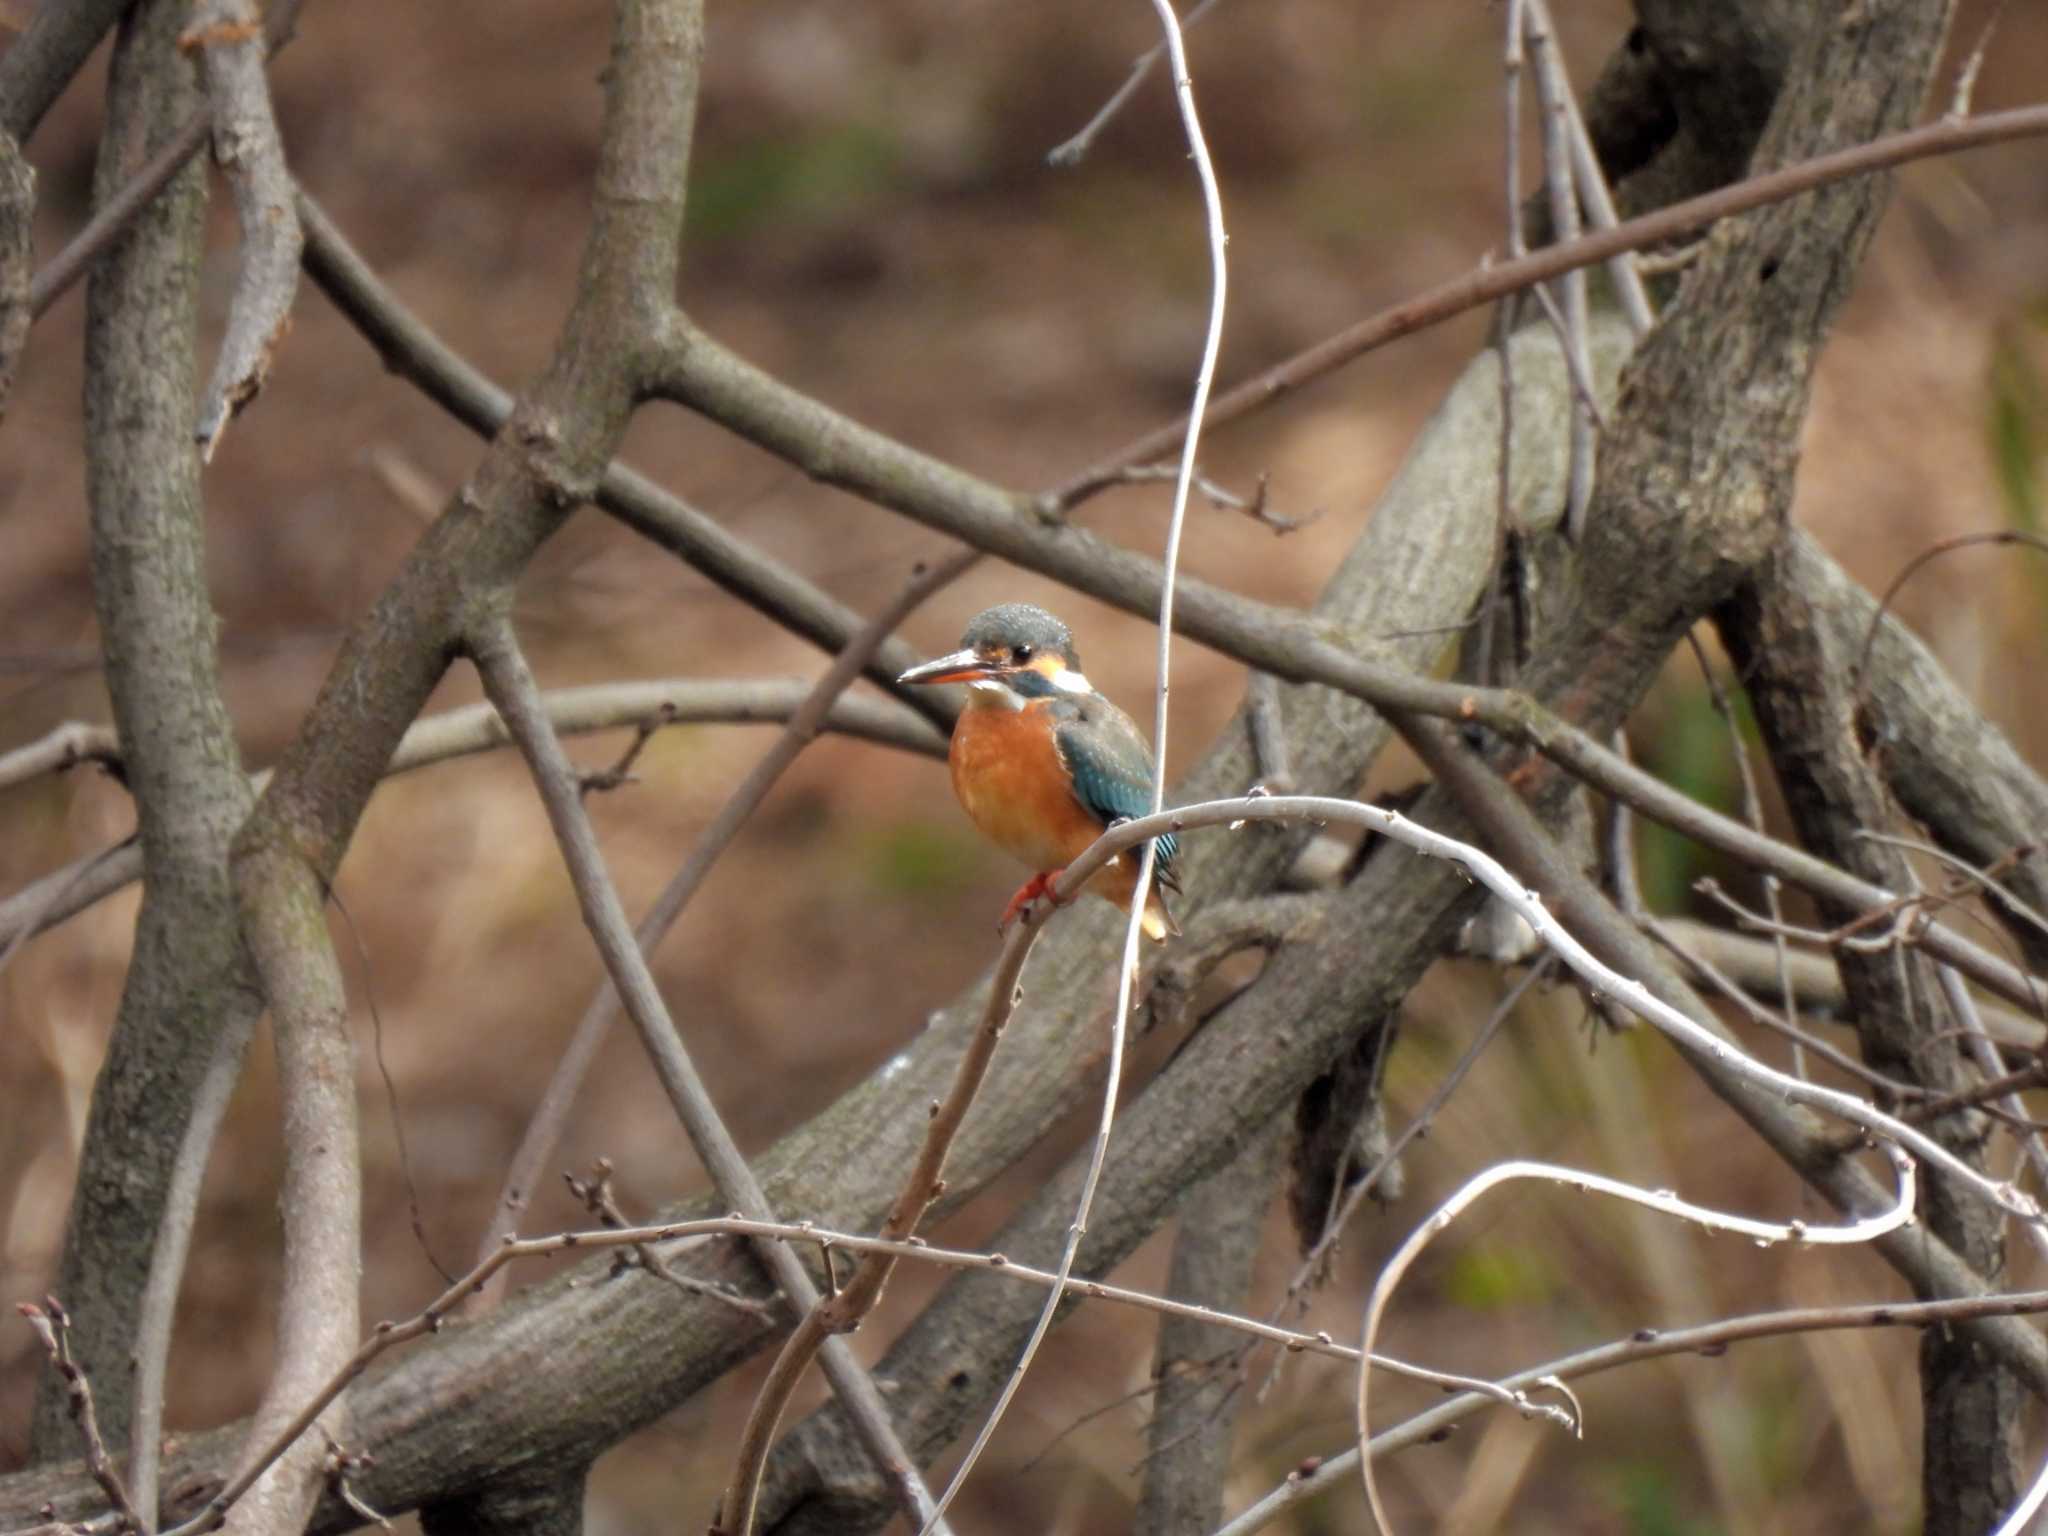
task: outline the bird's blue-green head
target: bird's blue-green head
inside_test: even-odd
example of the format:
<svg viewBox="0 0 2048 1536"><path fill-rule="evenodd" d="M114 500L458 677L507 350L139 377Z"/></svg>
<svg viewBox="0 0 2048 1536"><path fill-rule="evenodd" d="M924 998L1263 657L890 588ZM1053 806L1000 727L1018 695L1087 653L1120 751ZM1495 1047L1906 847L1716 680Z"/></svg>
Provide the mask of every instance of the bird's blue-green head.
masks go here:
<svg viewBox="0 0 2048 1536"><path fill-rule="evenodd" d="M1082 673L1070 630L1060 620L1037 606L1014 602L993 607L976 616L966 627L958 650L903 673L898 681L913 684L967 682L993 700L1017 707L1034 698L1093 691Z"/></svg>

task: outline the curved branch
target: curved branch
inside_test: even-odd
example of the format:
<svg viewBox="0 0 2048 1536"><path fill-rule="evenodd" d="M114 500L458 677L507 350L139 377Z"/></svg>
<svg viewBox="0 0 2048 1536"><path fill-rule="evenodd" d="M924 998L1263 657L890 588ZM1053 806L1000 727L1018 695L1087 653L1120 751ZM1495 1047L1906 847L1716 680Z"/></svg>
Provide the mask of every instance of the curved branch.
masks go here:
<svg viewBox="0 0 2048 1536"><path fill-rule="evenodd" d="M204 460L209 462L229 419L247 406L261 388L289 322L303 243L266 73L267 44L254 0L200 0L180 46L197 52L210 103L214 154L233 192L242 238L241 260L220 353L202 405L195 435Z"/></svg>

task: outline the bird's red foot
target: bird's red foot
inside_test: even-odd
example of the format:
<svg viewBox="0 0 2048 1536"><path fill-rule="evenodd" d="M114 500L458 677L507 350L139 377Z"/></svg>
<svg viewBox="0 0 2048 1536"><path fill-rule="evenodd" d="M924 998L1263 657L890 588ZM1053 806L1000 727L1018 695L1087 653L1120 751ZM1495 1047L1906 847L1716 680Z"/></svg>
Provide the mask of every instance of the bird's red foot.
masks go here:
<svg viewBox="0 0 2048 1536"><path fill-rule="evenodd" d="M998 933L1002 935L1019 915L1040 897L1049 898L1056 905L1062 904L1054 894L1053 885L1063 872L1064 868L1038 873L1017 890L1010 899L998 924Z"/></svg>

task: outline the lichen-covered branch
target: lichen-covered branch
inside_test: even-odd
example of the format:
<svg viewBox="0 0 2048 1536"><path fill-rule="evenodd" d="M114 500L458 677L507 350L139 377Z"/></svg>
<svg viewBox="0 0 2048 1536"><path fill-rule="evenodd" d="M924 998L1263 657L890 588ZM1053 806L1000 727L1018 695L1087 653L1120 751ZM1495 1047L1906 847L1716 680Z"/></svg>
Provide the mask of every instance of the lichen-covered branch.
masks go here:
<svg viewBox="0 0 2048 1536"><path fill-rule="evenodd" d="M228 842L252 799L221 690L205 561L203 510L189 434L189 392L197 329L198 245L204 202L203 178L195 168L180 176L102 257L87 297L85 415L94 591L115 725L129 743L124 775L136 799L144 893L132 959L106 1058L98 1075L57 1283L76 1324L74 1348L99 1391L102 1422L110 1444L127 1443L136 1367L133 1335L152 1260L177 1268L182 1254L157 1252L176 1160L217 1039L248 1029L258 1004L225 867ZM197 106L188 68L174 47L183 7L157 0L131 12L117 39L96 190L104 198ZM44 1455L64 1444L61 1405L47 1391L38 1403L34 1446Z"/></svg>
<svg viewBox="0 0 2048 1536"><path fill-rule="evenodd" d="M1853 641L1846 625L1830 626L1790 575L1794 563L1775 557L1723 612L1720 627L1749 693L1792 818L1809 846L1863 877L1910 890L1912 874L1901 849L1863 834L1888 830L1895 817L1882 777L1858 738ZM1922 1339L1923 1495L1927 1530L1960 1534L1995 1526L2018 1494L2019 1381L1976 1336L1935 1329ZM1938 998L1933 970L1922 957L1899 949L1862 953L1845 947L1836 954L1866 1063L1938 1094L1954 1094L1978 1080ZM1939 1176L1928 1180L1927 1228L1989 1279L2003 1274L2005 1257L2001 1223ZM1982 1115L1945 1115L1929 1127L1951 1151L1977 1168L1984 1166L1990 1127ZM1833 903L1821 904L1828 924L1847 923L1858 914Z"/></svg>
<svg viewBox="0 0 2048 1536"><path fill-rule="evenodd" d="M3 412L31 322L30 286L33 257L32 227L35 204L35 176L14 139L0 134L0 412Z"/></svg>
<svg viewBox="0 0 2048 1536"><path fill-rule="evenodd" d="M1212 1530L1221 1521L1235 1426L1250 1394L1243 1390L1243 1361L1232 1357L1240 1342L1225 1329L1182 1317L1161 1319L1153 1366L1154 1394L1142 1491L1135 1530L1138 1536L1178 1536ZM1286 1141L1277 1122L1233 1163L1197 1187L1181 1209L1168 1282L1169 1296L1224 1311L1248 1311L1247 1298Z"/></svg>

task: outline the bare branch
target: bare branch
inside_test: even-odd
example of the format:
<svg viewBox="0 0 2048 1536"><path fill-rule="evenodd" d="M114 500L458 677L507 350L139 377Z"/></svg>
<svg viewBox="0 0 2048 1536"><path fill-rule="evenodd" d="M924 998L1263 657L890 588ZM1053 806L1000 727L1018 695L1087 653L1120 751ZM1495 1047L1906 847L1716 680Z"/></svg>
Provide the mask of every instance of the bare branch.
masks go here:
<svg viewBox="0 0 2048 1536"><path fill-rule="evenodd" d="M232 864L244 935L269 1007L276 1044L282 1117L286 1127L280 1207L286 1234L275 1365L248 1431L245 1457L295 1419L296 1410L345 1364L360 1334L361 1168L353 1050L345 989L324 923L325 891L310 868L286 847L237 839ZM302 1528L325 1479L322 1449L307 1441L283 1453L228 1515L229 1536L285 1536ZM347 1440L345 1411L337 1406L327 1428L335 1440Z"/></svg>
<svg viewBox="0 0 2048 1536"><path fill-rule="evenodd" d="M16 1311L32 1326L44 1348L51 1369L63 1388L71 1417L83 1442L88 1468L117 1512L137 1531L149 1528L130 1500L101 1435L89 1379L73 1358L69 1344L70 1318L53 1295L39 1307L30 1303L17 1303Z"/></svg>
<svg viewBox="0 0 2048 1536"><path fill-rule="evenodd" d="M1227 1348L1229 1332L1200 1323L1170 1317L1160 1324L1152 1373L1158 1392L1149 1432L1149 1452L1134 1530L1137 1536L1179 1536L1212 1528L1221 1514L1233 1431L1244 1397L1242 1382L1210 1364ZM1196 1188L1181 1214L1168 1281L1169 1294L1220 1311L1240 1309L1250 1286L1286 1138L1279 1123L1228 1167Z"/></svg>
<svg viewBox="0 0 2048 1536"><path fill-rule="evenodd" d="M214 155L232 188L242 235L242 257L219 357L204 398L195 435L204 460L210 460L229 419L243 409L260 390L289 323L303 241L293 204L293 190L271 101L265 61L268 49L254 0L199 0L180 46L198 54L210 102Z"/></svg>
<svg viewBox="0 0 2048 1536"><path fill-rule="evenodd" d="M728 593L829 653L837 654L862 627L861 617L795 571L734 536L711 517L681 501L630 468L615 461L605 465L594 496L598 505L640 534L672 552ZM305 257L308 274L393 369L475 432L489 438L511 417L513 398L445 344L384 285L319 206L301 190L296 207L307 238ZM892 637L884 642L866 675L899 700L940 727L951 728L952 713L942 691L900 686L895 679L922 658L904 642Z"/></svg>
<svg viewBox="0 0 2048 1536"><path fill-rule="evenodd" d="M1572 109L1569 85L1559 62L1547 12L1538 0L1528 0L1522 19L1535 69L1543 127L1545 179L1556 240L1567 243L1577 238L1581 228L1580 207L1572 150ZM1566 522L1567 535L1576 542L1582 536L1586 511L1591 499L1594 470L1595 407L1591 387L1587 286L1583 266L1561 276L1562 312L1556 323L1577 384L1573 403Z"/></svg>
<svg viewBox="0 0 2048 1536"><path fill-rule="evenodd" d="M417 1313L405 1320L382 1322L364 1338L352 1356L244 1470L222 1486L198 1512L164 1536L201 1536L246 1494L262 1470L317 1424L319 1418L378 1358L399 1345L436 1334L471 1297L515 1261L576 1251L651 1247L671 1243L687 1246L722 1237L739 1237L767 1245L819 1246L986 1273L1028 1285L1062 1289L1073 1297L1112 1302L1194 1324L1227 1329L1298 1352L1356 1363L1365 1359L1356 1348L1336 1343L1328 1334L1305 1334L1210 1307L1087 1279L1062 1280L1051 1271L1014 1262L1005 1255L934 1247L917 1238L894 1239L841 1232L808 1222L775 1222L728 1216L634 1226L612 1226L509 1241L461 1275ZM1416 1367L1390 1356L1374 1356L1369 1363L1399 1376L1454 1391L1479 1393L1497 1403L1512 1402L1512 1393L1472 1377Z"/></svg>
<svg viewBox="0 0 2048 1536"><path fill-rule="evenodd" d="M1553 45L1534 51L1545 100L1560 103L1567 121L1574 188L1584 205L1587 222L1596 230L1613 229L1619 222L1611 193L1568 76L1561 49ZM1606 267L1632 331L1640 338L1654 325L1654 315L1633 252L1621 252L1608 259ZM1555 28L1550 19L1547 0L1523 0L1529 7L1529 24L1555 38Z"/></svg>
<svg viewBox="0 0 2048 1536"><path fill-rule="evenodd" d="M155 1530L158 1520L158 1490L167 1374L178 1296L191 1243L206 1166L239 1075L255 1020L246 1012L234 1018L222 1032L192 1106L166 1187L162 1218L150 1256L148 1276L133 1319L134 1398L130 1421L128 1486L132 1487L142 1530Z"/></svg>
<svg viewBox="0 0 2048 1536"><path fill-rule="evenodd" d="M1661 1029L1683 1018L1692 1030L1672 1033L1680 1051L1713 1091L1739 1113L1804 1179L1844 1210L1869 1209L1881 1196L1861 1170L1839 1158L1812 1122L1791 1106L1821 1107L1813 1086L1763 1067L1771 1080L1792 1087L1768 1091L1747 1067L1736 1068L1727 1053L1726 1036L1709 1010L1675 977L1652 945L1615 908L1541 824L1525 801L1440 730L1416 721L1396 720L1399 728L1492 843L1543 889L1573 932L1631 979L1631 987L1648 987L1670 1012L1646 1016ZM1926 1293L1963 1294L1985 1290L1983 1276L1933 1233L1918 1231L1881 1240L1882 1255ZM2048 1350L2031 1331L1994 1328L1983 1342L2038 1390L2048 1390ZM1952 1154L1925 1140L1905 1143L1915 1153L1952 1174L1966 1166ZM1958 1173L1963 1184L1983 1193L1981 1174ZM1831 1114L1860 1101L1844 1096L1826 1107ZM1621 997L1599 981L1591 981L1595 991ZM1641 1013L1636 996L1626 996L1625 1004ZM1722 1049L1704 1048L1708 1039L1722 1042ZM2002 1195L1994 1203L2011 1212Z"/></svg>
<svg viewBox="0 0 2048 1536"><path fill-rule="evenodd" d="M1372 350L1456 315L1580 268L1694 232L1716 222L1837 182L1931 156L2048 132L2048 106L2033 106L1899 131L1763 173L1568 242L1547 246L1519 260L1482 266L1355 324L1287 361L1228 390L1211 403L1205 424L1212 429L1231 423ZM1049 513L1065 512L1110 483L1126 465L1154 461L1179 441L1185 421L1175 421L1144 434L1094 466L1070 478L1044 499Z"/></svg>
<svg viewBox="0 0 2048 1536"><path fill-rule="evenodd" d="M2025 1221L2048 1222L2048 1217L2026 1193L1987 1178L1934 1141L1852 1095L1795 1079L1745 1055L1722 1035L1602 959L1503 864L1476 847L1383 807L1329 797L1255 795L1179 808L1115 825L1066 868L1055 888L1059 900L1077 893L1113 856L1150 836L1255 820L1311 819L1364 827L1429 857L1449 862L1523 917L1559 959L1597 993L1613 998L1658 1028L1692 1056L1705 1057L1746 1085L1842 1118L1881 1138L1890 1139L1970 1188L1981 1200ZM1432 733L1418 730L1412 738L1433 771L1458 765ZM1499 842L1520 852L1541 829L1531 818ZM1447 776L1460 787L1483 771L1473 762ZM1652 959L1641 971L1656 976L1664 971L1645 944L1635 951ZM1520 801L1498 797L1488 808L1499 813ZM1504 815L1494 815L1490 833L1508 828ZM1571 894L1600 894L1586 881ZM1545 884L1561 884L1547 868ZM1612 931L1603 923L1598 940Z"/></svg>
<svg viewBox="0 0 2048 1536"><path fill-rule="evenodd" d="M573 773L539 706L540 694L506 620L497 616L467 642L488 693L514 734L533 774L567 864L584 917L627 1012L678 1115L722 1197L743 1214L761 1220L772 1219L765 1193L723 1124L688 1055L624 917L623 909L603 864ZM896 1442L880 1393L842 1340L831 1340L823 1351L827 1376L863 1431L864 1441L879 1470L894 1480L909 1514L921 1522L931 1507L913 1462ZM813 1312L818 1295L803 1267L784 1246L764 1244L759 1254L792 1306Z"/></svg>
<svg viewBox="0 0 2048 1536"><path fill-rule="evenodd" d="M974 559L972 551L922 571L854 637L789 716L785 730L722 807L634 933L640 955L650 958L734 837L805 746L811 742L885 639L928 597L961 574ZM514 1234L527 1202L553 1152L584 1075L617 1012L618 993L608 984L589 1002L509 1163L493 1216L481 1240L480 1257ZM479 1297L483 1307L493 1305L501 1292L493 1291Z"/></svg>
<svg viewBox="0 0 2048 1536"><path fill-rule="evenodd" d="M117 733L110 727L68 721L35 742L0 755L0 789L11 788L46 774L62 772L88 760L113 768L120 763L121 754Z"/></svg>
<svg viewBox="0 0 2048 1536"><path fill-rule="evenodd" d="M1162 40L1137 58L1128 77L1081 130L1049 151L1046 157L1048 164L1063 167L1077 165L1084 159L1101 133L1134 95L1167 50L1167 44ZM1179 21L1183 31L1192 28L1206 16L1217 0L1198 0Z"/></svg>
<svg viewBox="0 0 2048 1536"><path fill-rule="evenodd" d="M0 134L0 412L4 409L33 317L30 301L33 220L35 205L35 173L12 138Z"/></svg>
<svg viewBox="0 0 2048 1536"><path fill-rule="evenodd" d="M1497 1387L1524 1391L1551 1379L1575 1380L1646 1360L1686 1355L1716 1356L1733 1343L1751 1339L1830 1330L1901 1327L1915 1329L1986 1318L2025 1316L2048 1311L2048 1290L1908 1303L1886 1301L1752 1314L1679 1329L1640 1328L1623 1339L1543 1363L1500 1379ZM1299 1474L1218 1529L1213 1536L1252 1536L1290 1506L1357 1475L1359 1452L1355 1445ZM1453 1424L1494 1403L1494 1399L1469 1396L1448 1400L1374 1436L1368 1448L1375 1458L1438 1439Z"/></svg>
<svg viewBox="0 0 2048 1536"><path fill-rule="evenodd" d="M90 504L94 600L112 719L129 744L121 774L138 807L138 837L130 849L40 883L30 928L85 897L125 862L146 876L115 1028L97 1079L55 1286L74 1318L73 1349L96 1385L105 1433L115 1445L131 1441L138 1372L148 1368L133 1337L155 1259L177 1267L178 1170L220 1045L246 1036L260 1008L225 863L231 839L251 800L222 689L207 575L206 518L189 437L191 376L195 359L204 178L195 167L172 180L151 213L95 263L85 311L85 481ZM131 8L114 45L94 197L102 204L197 107L189 70L174 49L182 8L160 3ZM46 1390L37 1406L36 1439L54 1445L61 1432L60 1406Z"/></svg>
<svg viewBox="0 0 2048 1536"><path fill-rule="evenodd" d="M119 187L105 191L88 222L35 275L28 290L31 317L40 318L85 272L95 257L110 245L145 207L149 206L206 141L211 123L208 112L194 111ZM292 39L300 0L274 0L266 9L267 48L274 53ZM90 0L89 4L40 6L32 33L45 16L74 15L82 20L108 8L105 0ZM23 49L28 33L0 61L0 80ZM110 18L97 22L103 32ZM125 7L116 5L110 8L116 14Z"/></svg>
<svg viewBox="0 0 2048 1536"><path fill-rule="evenodd" d="M27 26L0 56L0 128L19 145L25 145L46 113L86 63L93 51L126 9L128 0L71 0L67 4L37 4Z"/></svg>
<svg viewBox="0 0 2048 1536"><path fill-rule="evenodd" d="M563 735L586 734L646 724L770 723L787 720L799 706L809 685L794 678L746 680L656 680L589 685L550 692L544 701L552 725ZM114 845L41 879L0 902L0 956L132 882L141 875L141 850L131 842ZM409 727L386 768L389 776L504 747L510 739L494 708L478 703L422 718ZM875 743L944 759L946 740L926 722L895 703L858 695L839 698L826 717L825 728ZM98 727L65 726L1 761L26 773L63 768L73 747L95 760L121 761L118 740ZM259 773L250 782L260 792L269 775Z"/></svg>

